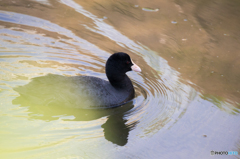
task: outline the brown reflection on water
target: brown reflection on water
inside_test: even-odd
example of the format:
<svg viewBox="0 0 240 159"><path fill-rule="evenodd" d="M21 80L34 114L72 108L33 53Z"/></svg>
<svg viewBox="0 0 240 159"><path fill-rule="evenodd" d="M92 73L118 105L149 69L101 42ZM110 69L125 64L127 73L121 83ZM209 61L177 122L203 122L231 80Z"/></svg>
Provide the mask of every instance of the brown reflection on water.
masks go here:
<svg viewBox="0 0 240 159"><path fill-rule="evenodd" d="M195 83L203 90L204 94L210 94L231 100L240 103L240 69L239 71L240 65L240 56L239 52L240 48L239 41L240 43L240 22L239 18L240 14L240 5L239 1L215 1L217 0L209 2L207 1L197 1L194 3L188 3L178 1L187 14L193 15L194 20L199 24L199 31L203 31L207 38L203 39L196 40L196 44L201 40L203 45L194 45L196 49L203 47L202 48L201 52L189 52L190 50L185 47L182 48L189 54L198 54L202 55L194 60L195 63L199 63L198 69L189 68L189 71L188 70L182 74L186 76L190 76L190 71L192 72L193 76L188 78ZM189 7L190 4L193 7Z"/></svg>
<svg viewBox="0 0 240 159"><path fill-rule="evenodd" d="M209 2L204 0L191 2L178 0L176 3L163 1L155 1L150 2L142 1L112 1L107 3L102 1L83 2L79 1L77 2L92 13L101 17L107 17L105 21L135 41L140 42L146 46L158 52L160 56L166 59L170 65L180 72L183 79L192 81L194 87L200 90L204 96L213 96L220 101L228 101L240 103L240 72L239 68L240 64L239 60L240 56L239 52L240 48L239 41L240 43L240 22L239 18L240 14L240 5L239 1L230 1L224 0L219 2L217 0ZM148 12L141 9L145 7L155 9L159 8L158 12ZM235 105L239 107L240 104Z"/></svg>
<svg viewBox="0 0 240 159"><path fill-rule="evenodd" d="M135 0L125 1L104 1L100 0L90 1L84 1L76 0L75 2L82 6L83 8L99 18L103 18L104 22L109 24L124 35L137 42L139 42L157 52L159 56L165 58L171 66L180 72L183 81L191 81L194 87L200 90L206 96L213 96L221 101L230 101L240 103L240 68L239 55L240 45L240 22L239 18L240 14L240 3L236 0L230 1L226 0L218 1L217 0L209 1L202 0L196 1L188 1L176 0L175 2L154 0L152 1ZM57 1L49 0L50 5L46 5L32 1L22 0L15 0L14 3L11 1L0 1L0 10L11 11L29 15L51 21L52 22L68 29L78 36L96 45L100 48L109 52L123 51L127 52L136 59L127 48L121 47L114 41L100 34L93 33L83 25L93 28L95 24L93 20L77 12L73 9ZM142 65L143 70L151 70L143 59L137 59ZM154 12L142 10L146 7L159 10ZM34 31L45 32L36 27ZM47 36L54 36L48 33ZM158 74L154 71L153 74ZM147 75L153 77L153 75Z"/></svg>

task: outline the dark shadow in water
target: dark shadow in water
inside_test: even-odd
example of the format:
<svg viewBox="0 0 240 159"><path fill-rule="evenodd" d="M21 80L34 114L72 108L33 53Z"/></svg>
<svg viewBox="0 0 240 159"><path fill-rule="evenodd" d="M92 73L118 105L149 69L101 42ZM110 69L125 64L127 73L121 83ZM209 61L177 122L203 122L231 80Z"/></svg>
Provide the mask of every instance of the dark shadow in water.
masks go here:
<svg viewBox="0 0 240 159"><path fill-rule="evenodd" d="M121 108L116 111L118 112L117 114L108 116L108 120L102 126L102 127L104 130L104 135L107 140L118 145L123 146L128 142L128 136L130 131L137 125L139 121L136 121L130 124L126 124L126 123L128 120L123 118L128 114L129 110L133 108L132 102L125 105Z"/></svg>
<svg viewBox="0 0 240 159"><path fill-rule="evenodd" d="M129 133L136 125L139 122L137 121L130 124L125 124L128 120L123 117L127 116L129 112L134 106L132 101L129 102L119 107L106 109L86 109L68 108L57 105L42 105L38 103L39 99L33 100L34 99L28 100L27 95L31 96L33 94L25 94L29 91L24 90L25 86L20 89L15 89L20 95L11 102L15 105L19 105L22 107L27 107L28 111L29 120L43 120L47 122L60 119L61 118L65 121L89 121L98 119L102 117L107 117L108 120L101 126L104 130L104 135L107 140L111 142L120 146L124 146L128 141L128 137ZM44 92L40 91L35 91L35 95L39 94L42 98ZM52 90L51 86L50 84L48 90ZM32 85L36 88L37 86ZM45 93L48 94L50 93ZM69 97L64 97L67 98Z"/></svg>

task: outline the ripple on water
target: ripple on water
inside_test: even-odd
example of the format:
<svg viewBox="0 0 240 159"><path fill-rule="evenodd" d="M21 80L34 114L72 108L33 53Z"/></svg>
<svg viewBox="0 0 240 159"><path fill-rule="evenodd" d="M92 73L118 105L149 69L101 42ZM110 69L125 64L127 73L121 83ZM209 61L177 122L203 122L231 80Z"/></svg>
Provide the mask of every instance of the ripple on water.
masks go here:
<svg viewBox="0 0 240 159"><path fill-rule="evenodd" d="M2 101L9 107L5 107L6 112L11 113L11 116L4 116L5 121L10 125L3 128L7 132L12 132L16 130L22 138L19 141L17 135L12 139L18 141L13 148L8 143L6 150L15 152L20 151L35 150L45 148L61 149L61 145L78 144L73 140L82 141L87 145L93 141L97 141L99 145L106 140L122 147L128 143L130 131L136 130L138 137L145 137L170 127L183 111L182 109L181 95L177 94L181 88L173 87L171 79L166 73L162 76L170 78L167 80L161 79L153 66L159 66L150 64L153 61L158 62L153 54L140 45L134 43L125 37L117 39L121 34L116 31L117 36L113 38L119 45L129 47L137 54L134 54L137 59L144 58L144 62L149 65L149 73L128 73L132 79L136 93L136 97L130 102L118 108L103 110L92 110L60 109L57 107L38 106L27 103L19 104L15 105L11 103L13 99L20 96L12 90L5 96L11 96L10 100ZM0 48L1 72L4 75L0 77L2 81L0 88L6 90L5 86L10 89L17 86L29 83L30 79L34 77L43 76L49 73L68 76L81 75L91 75L106 79L104 68L105 62L110 54L98 48L98 47L79 37L69 30L45 20L30 16L12 12L0 11L0 17L1 21L12 23L13 27L4 26L4 29L0 30L1 41L4 47ZM169 67L165 67L166 64L161 63L162 72L168 72ZM139 52L141 49L146 51L144 55ZM10 133L6 133L4 137L9 138ZM37 28L43 30L32 32ZM100 28L103 26L98 23L103 21L97 21ZM29 143L34 137L35 142ZM7 144L7 139L2 142ZM101 32L102 35L108 32ZM85 13L92 18L96 18ZM24 28L25 24L28 28Z"/></svg>

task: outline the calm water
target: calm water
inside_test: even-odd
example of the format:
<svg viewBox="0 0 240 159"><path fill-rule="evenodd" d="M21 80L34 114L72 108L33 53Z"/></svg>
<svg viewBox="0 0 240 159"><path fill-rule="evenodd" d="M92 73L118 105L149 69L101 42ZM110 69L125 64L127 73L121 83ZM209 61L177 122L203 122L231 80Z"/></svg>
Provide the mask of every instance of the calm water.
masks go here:
<svg viewBox="0 0 240 159"><path fill-rule="evenodd" d="M240 19L240 2L236 0L231 1L223 0L206 1L202 0L193 2L180 0L172 1L112 1L49 0L0 0L0 158L47 159L57 158L61 159L80 158L173 158L239 158L239 156L210 156L211 151L240 151L240 65ZM39 106L18 100L19 94L12 89L18 86L23 86L29 83L33 77L45 76L50 73L65 76L90 75L106 79L104 68L107 59L112 53L121 51L128 53L132 58L142 69L142 73L129 72L128 76L132 79L136 92L136 96L133 101L119 108L104 110L83 110L55 108Z"/></svg>

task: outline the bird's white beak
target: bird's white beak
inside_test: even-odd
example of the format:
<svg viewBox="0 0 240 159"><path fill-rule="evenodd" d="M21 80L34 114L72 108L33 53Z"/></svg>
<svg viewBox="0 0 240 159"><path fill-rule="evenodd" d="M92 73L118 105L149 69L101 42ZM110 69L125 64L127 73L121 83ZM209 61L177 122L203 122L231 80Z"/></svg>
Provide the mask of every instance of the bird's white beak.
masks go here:
<svg viewBox="0 0 240 159"><path fill-rule="evenodd" d="M131 61L133 64L131 67L132 70L136 72L141 72L141 68L138 66L131 60Z"/></svg>

